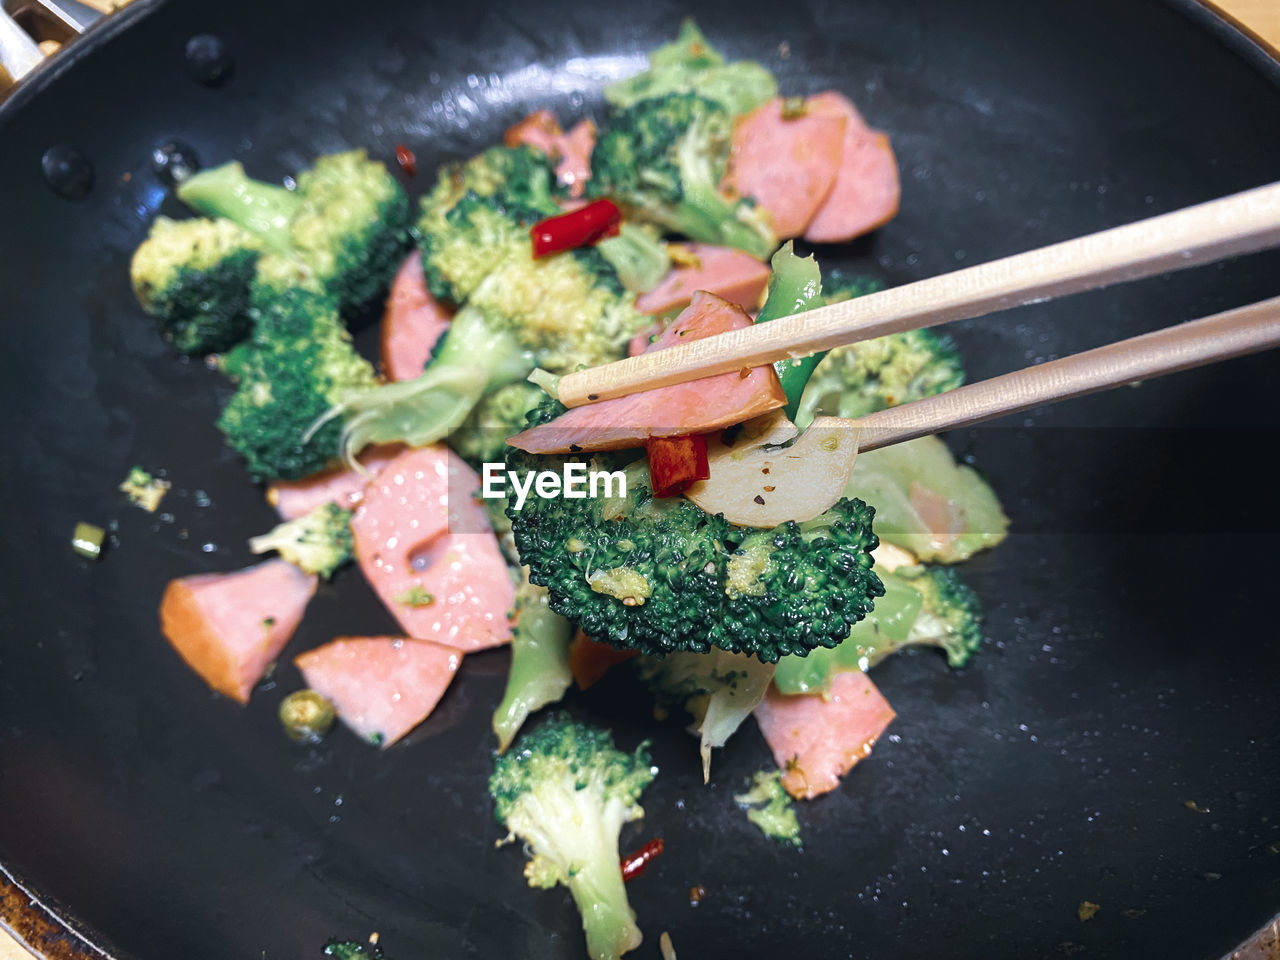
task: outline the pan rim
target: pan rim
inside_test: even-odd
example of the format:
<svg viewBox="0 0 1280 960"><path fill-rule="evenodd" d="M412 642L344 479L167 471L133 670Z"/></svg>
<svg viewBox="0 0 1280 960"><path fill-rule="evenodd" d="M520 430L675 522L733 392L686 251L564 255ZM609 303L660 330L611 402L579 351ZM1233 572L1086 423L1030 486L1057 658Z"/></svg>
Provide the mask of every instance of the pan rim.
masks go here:
<svg viewBox="0 0 1280 960"><path fill-rule="evenodd" d="M113 953L92 927L78 920L73 909L46 902L30 883L0 862L0 937L8 936L39 960L132 960L129 954ZM171 0L133 0L128 6L98 21L63 52L46 60L0 101L0 140L7 126L53 84L104 45L166 6ZM1160 0L1167 7L1177 12L1234 54L1272 86L1280 90L1280 51L1212 0ZM1224 956L1223 960L1264 955L1255 951L1280 928L1279 913Z"/></svg>

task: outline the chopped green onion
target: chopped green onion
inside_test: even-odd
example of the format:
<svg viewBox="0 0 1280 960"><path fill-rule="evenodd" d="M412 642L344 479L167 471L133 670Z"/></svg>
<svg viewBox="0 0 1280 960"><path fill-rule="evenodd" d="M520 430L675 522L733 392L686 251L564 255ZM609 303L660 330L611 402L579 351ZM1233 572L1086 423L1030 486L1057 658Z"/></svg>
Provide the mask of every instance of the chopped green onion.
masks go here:
<svg viewBox="0 0 1280 960"><path fill-rule="evenodd" d="M434 597L419 585L414 585L394 598L397 603L414 608L429 606L434 603Z"/></svg>
<svg viewBox="0 0 1280 960"><path fill-rule="evenodd" d="M75 527L72 538L72 548L78 554L89 559L98 559L102 551L106 534L104 529L95 525L80 521Z"/></svg>
<svg viewBox="0 0 1280 960"><path fill-rule="evenodd" d="M306 743L317 743L333 726L336 714L333 704L316 691L305 689L288 694L279 706L279 718L286 733L293 740Z"/></svg>

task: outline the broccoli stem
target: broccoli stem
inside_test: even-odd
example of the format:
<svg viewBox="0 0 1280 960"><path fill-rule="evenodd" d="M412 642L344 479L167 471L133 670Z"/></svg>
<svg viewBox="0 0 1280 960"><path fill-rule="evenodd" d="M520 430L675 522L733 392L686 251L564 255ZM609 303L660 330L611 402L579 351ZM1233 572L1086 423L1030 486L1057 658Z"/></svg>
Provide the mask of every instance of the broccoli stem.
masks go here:
<svg viewBox="0 0 1280 960"><path fill-rule="evenodd" d="M617 235L604 238L596 243L596 248L604 258L615 270L624 286L629 290L636 293L648 292L657 286L665 276L670 266L670 260L665 245L643 229L630 223L623 222Z"/></svg>
<svg viewBox="0 0 1280 960"><path fill-rule="evenodd" d="M767 298L756 319L757 324L809 310L821 305L821 271L814 257L801 258L794 253L793 245L790 241L775 253L771 261L772 272L769 283ZM807 357L777 361L774 366L787 398L786 414L791 420L795 418L806 386L814 370L826 354L825 351Z"/></svg>
<svg viewBox="0 0 1280 960"><path fill-rule="evenodd" d="M339 417L345 422L339 448L343 457L354 465L356 455L368 444L402 442L418 448L441 440L463 423L483 395L525 377L533 367L532 358L506 333L493 330L481 310L466 307L456 315L427 368L414 380L393 383L351 393L329 410L308 432L312 434L327 421Z"/></svg>
<svg viewBox="0 0 1280 960"><path fill-rule="evenodd" d="M474 308L464 308L453 319L440 345L436 348L428 370L438 366L459 366L484 368L488 373L484 392L490 392L526 377L534 367L531 355L522 349L509 334L493 329L482 311Z"/></svg>
<svg viewBox="0 0 1280 960"><path fill-rule="evenodd" d="M301 207L302 199L291 190L249 178L238 160L196 173L179 185L176 191L179 198L196 212L213 217L222 217L257 235L276 252L287 252L291 249L290 222Z"/></svg>
<svg viewBox="0 0 1280 960"><path fill-rule="evenodd" d="M512 658L505 693L493 716L492 725L499 742L499 753L506 750L531 712L560 700L572 680L569 664L570 622L549 610L546 589L526 584L517 591L518 620L515 625L511 642Z"/></svg>
<svg viewBox="0 0 1280 960"><path fill-rule="evenodd" d="M628 901L617 850L622 816L601 815L595 810L583 810L578 820L580 827L574 835L575 845L581 857L575 859L566 883L581 915L588 954L593 960L615 960L641 944L642 936ZM577 799L590 791L575 791L575 799L580 803L590 803L590 798ZM617 800L608 801L608 806L620 806Z"/></svg>
<svg viewBox="0 0 1280 960"><path fill-rule="evenodd" d="M704 184L686 184L684 198L676 204L672 227L694 240L739 249L759 259L767 258L773 249L773 242L738 219L734 207L710 183Z"/></svg>

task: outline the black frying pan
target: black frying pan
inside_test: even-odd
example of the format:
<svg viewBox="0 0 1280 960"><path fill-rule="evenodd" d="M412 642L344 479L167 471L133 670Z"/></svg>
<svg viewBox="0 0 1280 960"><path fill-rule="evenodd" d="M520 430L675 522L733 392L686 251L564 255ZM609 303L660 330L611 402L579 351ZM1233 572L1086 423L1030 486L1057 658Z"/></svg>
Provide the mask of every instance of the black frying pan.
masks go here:
<svg viewBox="0 0 1280 960"><path fill-rule="evenodd" d="M281 695L301 682L290 665L244 709L212 696L162 643L154 609L168 577L247 564L246 538L274 520L211 425L228 385L197 363L178 362L131 300L125 265L155 212L174 208L150 168L150 148L176 136L208 162L241 157L256 176L282 177L321 152L362 144L386 159L400 141L418 151L420 191L438 162L473 152L534 105L572 115L598 107L597 87L674 31L685 4L530 3L138 3L0 108L0 277L4 328L0 641L0 861L121 957L314 957L327 936L379 933L393 958L581 957L579 922L564 894L525 889L518 852L500 850L484 785L506 653L472 657L439 709L409 740L382 754L341 731L315 750L288 743L273 717ZM838 792L802 807L803 853L764 841L729 798L768 755L750 723L716 760L712 786L700 786L694 742L673 722L657 727L622 677L571 704L612 724L623 744L651 735L662 772L624 846L661 833L668 851L631 890L651 958L665 928L683 956L1213 957L1230 948L1280 907L1280 669L1275 613L1277 357L1258 356L953 434L951 444L987 472L1014 520L1011 541L966 568L988 607L988 644L969 670L955 674L930 652L898 656L875 672L900 719ZM1196 6L1152 0L789 3L715 0L695 6L706 32L733 55L761 58L791 94L839 87L894 137L903 172L903 214L873 237L820 256L901 283L1254 186L1280 176L1280 67ZM1280 293L1280 257L1270 254L956 325L973 379ZM345 632L379 632L391 623L353 570L321 589L288 655ZM41 153L65 142L92 161L96 184L80 203L58 197L41 181ZM172 523L123 505L114 487L134 462L170 471ZM182 51L193 33L216 33L236 60L232 77L217 89L193 81ZM71 555L68 534L78 519L119 522L118 544L96 565ZM1075 914L1084 899L1102 906L1087 923Z"/></svg>

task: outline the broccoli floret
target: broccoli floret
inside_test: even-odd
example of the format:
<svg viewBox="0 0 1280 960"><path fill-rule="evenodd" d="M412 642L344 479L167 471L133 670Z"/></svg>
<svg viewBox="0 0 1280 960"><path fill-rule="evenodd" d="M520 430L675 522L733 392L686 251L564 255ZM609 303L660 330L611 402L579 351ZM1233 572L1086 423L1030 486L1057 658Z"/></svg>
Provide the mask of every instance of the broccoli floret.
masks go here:
<svg viewBox="0 0 1280 960"><path fill-rule="evenodd" d="M643 293L652 290L664 279L671 265L671 259L666 246L651 230L639 225L623 222L617 235L600 240L595 246L595 250L614 268L623 286L634 293Z"/></svg>
<svg viewBox="0 0 1280 960"><path fill-rule="evenodd" d="M524 871L531 886L549 888L560 883L568 888L582 916L588 953L595 960L615 960L640 945L642 938L627 898L619 861L618 842L622 825L644 816L638 799L655 774L644 743L632 755L617 750L608 731L586 726L560 713L521 738L514 749L498 757L489 785L498 820L509 830L508 840L519 837L532 857Z"/></svg>
<svg viewBox="0 0 1280 960"><path fill-rule="evenodd" d="M720 104L733 115L747 112L774 96L777 91L776 79L763 67L752 61L740 61L726 64L723 55L710 46L693 20L687 19L682 24L679 35L673 42L660 46L649 54L649 70L606 86L603 94L612 105L623 107L659 95L696 92Z"/></svg>
<svg viewBox="0 0 1280 960"><path fill-rule="evenodd" d="M308 573L319 574L328 579L336 569L352 559L354 547L350 523L352 512L330 502L319 505L304 515L280 524L267 533L253 538L249 542L251 553L258 554L275 551L284 559Z"/></svg>
<svg viewBox="0 0 1280 960"><path fill-rule="evenodd" d="M434 296L461 304L503 257L519 253L529 256L528 226L560 211L553 194L554 173L547 156L526 145L515 147L493 147L463 163L443 168L431 193L423 200L417 231L427 284Z"/></svg>
<svg viewBox="0 0 1280 960"><path fill-rule="evenodd" d="M460 426L449 437L448 443L457 453L474 466L489 462L501 461L505 455L506 439L523 429L528 414L546 394L538 387L526 381L520 381L506 385L483 397Z"/></svg>
<svg viewBox="0 0 1280 960"><path fill-rule="evenodd" d="M964 383L964 367L952 338L927 330L912 330L847 345L800 361L784 361L807 367L801 400L795 408L793 419L802 428L819 415L859 418L873 412L954 389ZM834 272L823 292L822 302L830 304L878 292L884 285L871 276L846 278Z"/></svg>
<svg viewBox="0 0 1280 960"><path fill-rule="evenodd" d="M506 750L529 715L542 707L559 701L572 681L569 665L569 647L572 630L568 622L550 610L546 589L529 584L526 580L517 588L514 607L515 620L511 643L511 660L504 697L493 714L492 727L499 740L499 753Z"/></svg>
<svg viewBox="0 0 1280 960"><path fill-rule="evenodd" d="M779 664L774 679L779 691L789 694L825 692L835 674L845 670L868 669L906 646L935 646L943 649L952 668L963 666L981 644L981 607L975 594L951 568L919 565L879 573L886 592L867 619L854 626L845 642L833 650L814 651L808 658L786 657Z"/></svg>
<svg viewBox="0 0 1280 960"><path fill-rule="evenodd" d="M838 267L829 271L822 292L822 299L825 304L832 304L849 300L879 292L885 288L883 281L876 277L859 274L851 275Z"/></svg>
<svg viewBox="0 0 1280 960"><path fill-rule="evenodd" d="M754 657L714 650L708 653L675 653L662 658L642 656L635 659L636 670L653 693L660 709L673 708L684 710L695 720L689 731L700 737L700 748L705 782L709 781L711 749L722 747L765 695L774 673L774 665L761 662Z"/></svg>
<svg viewBox="0 0 1280 960"><path fill-rule="evenodd" d="M696 240L738 248L764 260L778 243L769 225L749 201L729 198L718 189L730 149L733 115L720 104L696 93L672 93L640 100L611 113L601 130L592 155L592 176L587 185L587 193L594 197L607 196L622 205L628 214Z"/></svg>
<svg viewBox="0 0 1280 960"><path fill-rule="evenodd" d="M132 503L151 513L155 512L171 486L169 481L155 477L141 467L135 465L117 489L126 494Z"/></svg>
<svg viewBox="0 0 1280 960"><path fill-rule="evenodd" d="M801 427L820 414L858 419L878 410L931 396L960 386L965 381L962 361L951 338L926 330L912 330L834 348L818 364L805 390L796 420Z"/></svg>
<svg viewBox="0 0 1280 960"><path fill-rule="evenodd" d="M876 505L875 533L882 539L913 553L920 560L947 563L959 562L982 550L995 546L1007 536L1009 523L993 490L973 467L956 463L944 441L931 436L859 454L845 494L860 497Z"/></svg>
<svg viewBox="0 0 1280 960"><path fill-rule="evenodd" d="M295 479L322 470L336 458L342 426L337 421L317 422L352 389L370 388L376 383L372 366L355 352L331 299L296 287L269 299L255 308L256 322L252 342L234 353L234 362L223 367L237 377L239 386L217 422L227 441L244 459L254 479Z"/></svg>
<svg viewBox="0 0 1280 960"><path fill-rule="evenodd" d="M348 460L366 444L402 441L414 446L436 442L461 425L483 395L523 379L537 365L559 373L624 357L629 338L650 320L637 310L615 272L595 250L577 250L533 260L527 223L510 211L518 203L505 200L495 170L507 169L484 158L527 154L498 147L472 162L486 172L483 178L466 164L455 178L472 185L443 213L441 196L456 181L444 179L426 203L419 229L428 281L462 305L420 377L352 395L332 414L345 420L341 443ZM524 203L534 192L524 186L510 190ZM523 161L512 164L523 176L535 168ZM483 197L473 186L484 181L493 193Z"/></svg>
<svg viewBox="0 0 1280 960"><path fill-rule="evenodd" d="M878 656L886 656L902 646L915 645L933 645L943 649L951 667L962 667L982 643L981 606L976 594L961 579L956 570L945 567L925 567L914 570L902 569L898 574L923 595L923 606L906 639L897 647L886 647Z"/></svg>
<svg viewBox="0 0 1280 960"><path fill-rule="evenodd" d="M782 655L838 644L884 590L872 570L870 552L878 543L871 531L872 510L860 500L841 499L826 513L803 523L788 522L768 530L735 526L719 515L709 515L684 497L654 499L645 463L627 466L625 495L608 498L529 498L520 510L507 508L521 561L529 566L530 581L549 588L551 607L593 637L619 647L659 656L680 651L707 653L713 648L756 655L762 662L775 662ZM576 457L537 457L509 448L508 470L558 469ZM564 410L550 397L530 417L530 425L548 421ZM589 467L598 470L605 458Z"/></svg>
<svg viewBox="0 0 1280 960"><path fill-rule="evenodd" d="M371 938L371 942L365 943L353 940L345 941L332 939L327 942L323 950L323 955L334 960L355 960L360 957L364 957L368 960L391 960L381 951L376 942L376 938Z"/></svg>
<svg viewBox="0 0 1280 960"><path fill-rule="evenodd" d="M183 354L200 355L227 349L247 337L252 327L249 311L251 290L264 246L258 237L227 220L196 219L177 221L162 216L153 223L147 240L138 247L131 261L131 281L139 303L148 314L159 319L164 336Z"/></svg>
<svg viewBox="0 0 1280 960"><path fill-rule="evenodd" d="M775 770L771 772L761 770L754 773L749 791L734 796L735 802L746 811L748 820L755 825L768 837L797 846L801 846L800 827L792 799L781 785L781 771Z"/></svg>
<svg viewBox="0 0 1280 960"><path fill-rule="evenodd" d="M320 157L310 169L299 174L294 191L249 179L237 161L196 173L177 187L178 197L197 212L226 219L258 236L269 253L257 279L274 288L298 282L315 286L333 299L344 314L354 313L369 303L386 287L407 246L410 211L407 196L383 164L369 159L363 149Z"/></svg>
<svg viewBox="0 0 1280 960"><path fill-rule="evenodd" d="M804 426L819 414L857 418L885 408L935 395L962 385L965 377L962 359L951 337L926 329L893 334L833 349L817 364L801 401L796 423ZM833 303L876 292L884 287L877 279L866 277L844 278L833 276L834 289L824 295L825 303Z"/></svg>

